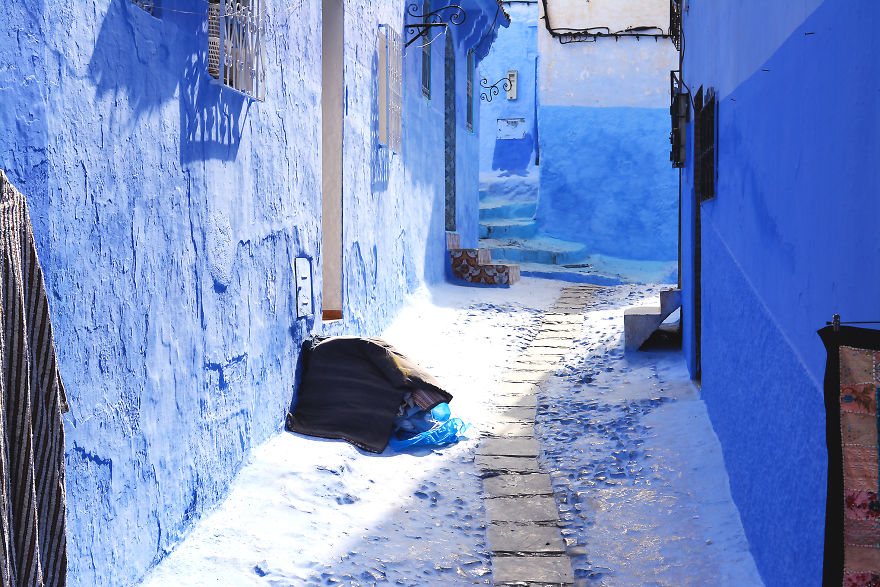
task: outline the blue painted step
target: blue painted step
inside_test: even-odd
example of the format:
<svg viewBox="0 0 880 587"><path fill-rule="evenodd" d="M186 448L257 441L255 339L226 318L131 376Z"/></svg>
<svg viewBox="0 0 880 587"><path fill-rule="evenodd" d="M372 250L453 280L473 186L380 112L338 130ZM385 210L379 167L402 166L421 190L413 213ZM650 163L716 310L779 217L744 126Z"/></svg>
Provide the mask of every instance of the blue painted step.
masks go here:
<svg viewBox="0 0 880 587"><path fill-rule="evenodd" d="M549 237L539 237L523 239L481 239L479 247L490 249L493 259L517 263L538 263L550 265L560 265L577 263L587 257L587 247L582 244Z"/></svg>
<svg viewBox="0 0 880 587"><path fill-rule="evenodd" d="M501 239L528 239L537 235L537 226L534 219L500 219L498 220L486 220L481 223L479 228L480 238Z"/></svg>
<svg viewBox="0 0 880 587"><path fill-rule="evenodd" d="M481 203L479 215L480 220L517 219L523 219L534 218L537 207L537 201L515 202L511 203L499 202L491 202Z"/></svg>

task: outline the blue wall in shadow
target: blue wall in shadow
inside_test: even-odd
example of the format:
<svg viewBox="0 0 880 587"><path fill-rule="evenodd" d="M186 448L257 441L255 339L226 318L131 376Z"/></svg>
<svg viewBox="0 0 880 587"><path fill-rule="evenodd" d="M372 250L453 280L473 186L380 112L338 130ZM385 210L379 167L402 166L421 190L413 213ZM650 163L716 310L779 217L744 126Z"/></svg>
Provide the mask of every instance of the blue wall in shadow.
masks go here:
<svg viewBox="0 0 880 587"><path fill-rule="evenodd" d="M880 200L874 196L880 183L879 93L880 64L875 56L880 7L871 1L826 0L798 27L796 22L779 48L761 58L750 39L788 26L780 14L759 14L738 3L718 3L692 10L685 23L687 42L685 77L692 90L719 84L717 198L702 204L702 392L724 450L731 486L759 570L768 585L818 585L821 581L826 464L822 383L826 352L816 332L836 312L846 320L877 320L880 285L880 242L874 235ZM686 345L692 370L695 366L692 183L683 185L684 252ZM722 50L717 38L742 39L730 51L735 58L728 66L740 72L740 64L761 64L735 87L723 87L730 76L713 69ZM693 177L692 156L685 177Z"/></svg>

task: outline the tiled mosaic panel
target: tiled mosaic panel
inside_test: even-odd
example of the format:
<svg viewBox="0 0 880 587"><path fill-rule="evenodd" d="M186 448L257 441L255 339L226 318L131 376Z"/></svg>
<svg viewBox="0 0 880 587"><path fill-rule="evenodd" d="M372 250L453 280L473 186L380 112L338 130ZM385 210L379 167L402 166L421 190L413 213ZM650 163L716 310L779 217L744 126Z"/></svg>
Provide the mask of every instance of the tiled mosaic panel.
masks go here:
<svg viewBox="0 0 880 587"><path fill-rule="evenodd" d="M488 285L510 285L519 280L519 266L503 264L480 264L480 252L476 249L458 249L450 251L450 256L453 275L458 278L472 283Z"/></svg>

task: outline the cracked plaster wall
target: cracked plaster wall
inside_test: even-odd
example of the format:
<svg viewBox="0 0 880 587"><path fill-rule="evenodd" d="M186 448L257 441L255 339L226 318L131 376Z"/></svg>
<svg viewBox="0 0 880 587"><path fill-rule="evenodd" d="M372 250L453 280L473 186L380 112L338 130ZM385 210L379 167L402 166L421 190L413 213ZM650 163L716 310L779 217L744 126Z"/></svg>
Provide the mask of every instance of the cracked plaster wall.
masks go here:
<svg viewBox="0 0 880 587"><path fill-rule="evenodd" d="M267 101L256 103L209 83L206 65L207 32L203 0L165 3L154 18L125 0L88 0L72 3L25 0L4 7L5 21L0 27L0 164L27 197L48 288L59 357L72 411L66 417L70 585L133 585L183 538L194 522L219 501L252 448L280 430L297 382L296 368L301 341L321 324L296 316L292 259L303 255L313 260L315 310L320 312L321 78L320 2L273 3L267 19ZM419 283L444 279L442 100L421 98L418 52L410 50L404 59L403 154L392 154L376 144L376 27L387 21L403 32L403 0L371 5L345 0L344 245L344 320L323 331L376 335ZM461 224L465 245L476 246L477 137L459 132ZM433 48L434 88L443 88L442 45ZM469 34L491 21L489 11L473 13ZM464 96L464 48L459 46L460 96ZM463 129L464 101L458 109Z"/></svg>

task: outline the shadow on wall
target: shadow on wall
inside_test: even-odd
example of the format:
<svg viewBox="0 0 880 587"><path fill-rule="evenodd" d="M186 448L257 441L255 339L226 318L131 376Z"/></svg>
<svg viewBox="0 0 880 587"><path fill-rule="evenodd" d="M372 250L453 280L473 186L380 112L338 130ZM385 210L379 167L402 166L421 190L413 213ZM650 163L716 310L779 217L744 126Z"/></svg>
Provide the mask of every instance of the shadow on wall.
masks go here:
<svg viewBox="0 0 880 587"><path fill-rule="evenodd" d="M176 11L166 10L157 19L127 0L111 0L100 30L88 68L89 79L95 84L97 99L110 95L119 100L126 100L136 122L142 115L159 109L179 92L180 140L180 160L182 164L211 159L230 161L236 159L249 107L249 99L235 92L223 90L211 83L212 78L207 71L207 20L206 3L193 0L185 0L176 5Z"/></svg>

